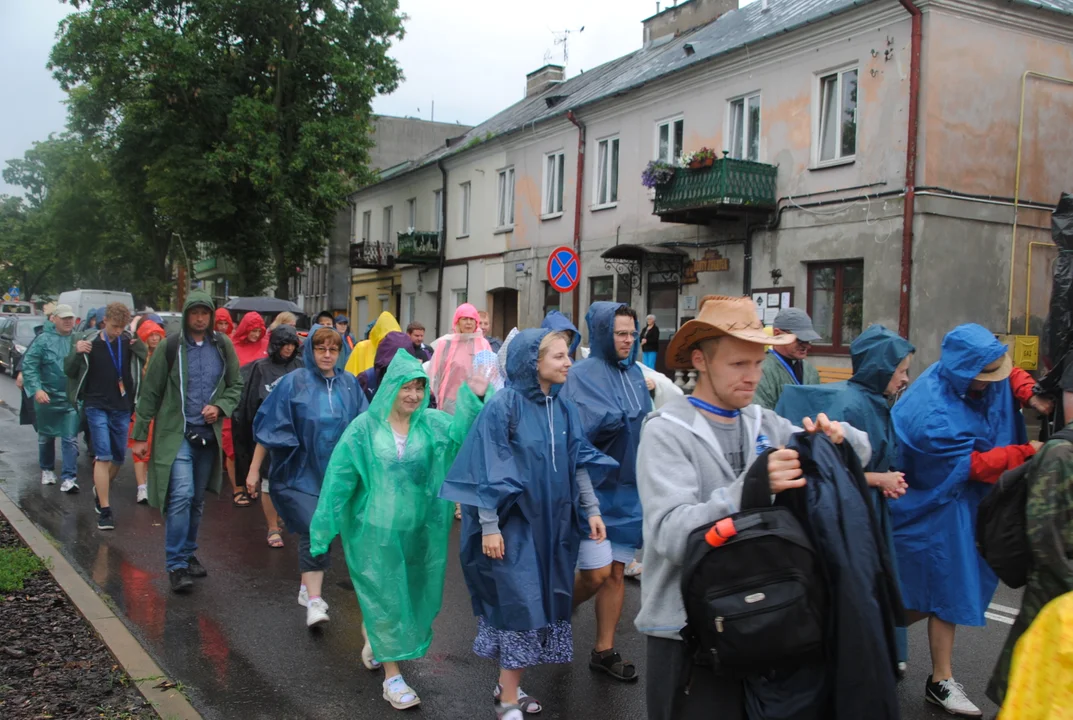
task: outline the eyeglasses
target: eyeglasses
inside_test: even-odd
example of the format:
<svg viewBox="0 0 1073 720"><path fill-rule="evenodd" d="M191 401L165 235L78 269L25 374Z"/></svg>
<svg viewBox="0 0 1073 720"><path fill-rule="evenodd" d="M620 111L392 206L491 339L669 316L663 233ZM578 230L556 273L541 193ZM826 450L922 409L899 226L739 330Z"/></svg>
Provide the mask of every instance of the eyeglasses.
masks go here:
<svg viewBox="0 0 1073 720"><path fill-rule="evenodd" d="M320 346L318 345L313 348L315 353L327 355L337 354L340 352L340 348L336 347Z"/></svg>
<svg viewBox="0 0 1073 720"><path fill-rule="evenodd" d="M616 339L624 339L629 338L636 339L640 336L638 332L619 331L615 331L613 334Z"/></svg>

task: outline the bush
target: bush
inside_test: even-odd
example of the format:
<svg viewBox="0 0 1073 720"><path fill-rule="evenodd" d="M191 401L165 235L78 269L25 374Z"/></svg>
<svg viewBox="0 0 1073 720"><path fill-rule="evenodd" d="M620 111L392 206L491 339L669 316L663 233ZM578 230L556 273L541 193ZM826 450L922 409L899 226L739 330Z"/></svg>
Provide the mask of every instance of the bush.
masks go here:
<svg viewBox="0 0 1073 720"><path fill-rule="evenodd" d="M0 548L0 592L9 592L23 589L25 580L31 577L45 568L44 563L29 548Z"/></svg>

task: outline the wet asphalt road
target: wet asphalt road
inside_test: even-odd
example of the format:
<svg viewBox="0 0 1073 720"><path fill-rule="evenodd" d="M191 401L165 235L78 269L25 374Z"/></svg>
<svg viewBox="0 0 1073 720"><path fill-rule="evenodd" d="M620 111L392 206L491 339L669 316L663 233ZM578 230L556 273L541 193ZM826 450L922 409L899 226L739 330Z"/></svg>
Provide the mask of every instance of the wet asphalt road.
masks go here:
<svg viewBox="0 0 1073 720"><path fill-rule="evenodd" d="M264 542L265 523L260 508L233 508L229 498L208 494L197 554L210 573L188 597L171 595L163 565L163 528L159 512L135 503L135 484L129 457L111 497L117 525L115 532L97 532L91 492L91 470L83 450L79 461L80 495L69 496L39 483L36 436L31 428L18 426L18 391L9 377L0 377L0 487L38 526L52 536L74 566L117 606L129 628L171 678L181 682L194 705L207 720L386 718L395 714L381 697L382 673L369 673L360 664L360 615L353 593L336 585L347 575L339 545L333 547L335 565L326 578L324 597L331 607L331 622L322 632L305 629L305 610L296 604L298 578L295 536L286 536L286 549L270 550ZM422 697L423 705L411 714L433 720L494 718L490 700L496 668L470 651L476 625L457 560L457 531L452 537L443 608L436 624L436 636L427 658L402 664L406 679ZM603 719L644 720L644 641L631 624L639 605L639 585L629 580L618 648L637 663L642 680L629 686L592 674L586 663L596 630L591 606L582 609L575 618L575 662L569 666L550 666L527 672L523 687L545 703L543 717L559 720ZM959 628L955 652L955 676L989 719L998 711L982 694L1010 625L992 618L984 628ZM950 717L923 702L923 685L930 671L926 634L922 623L910 630L910 669L900 688L902 717L908 720ZM992 606L994 618L1009 618L1019 605L1019 593L1000 587Z"/></svg>

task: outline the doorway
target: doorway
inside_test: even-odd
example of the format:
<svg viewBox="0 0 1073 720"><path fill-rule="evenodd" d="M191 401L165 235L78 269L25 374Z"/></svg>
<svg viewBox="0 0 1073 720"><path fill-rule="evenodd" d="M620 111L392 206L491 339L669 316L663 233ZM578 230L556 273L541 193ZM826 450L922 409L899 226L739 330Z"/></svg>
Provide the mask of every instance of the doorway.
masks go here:
<svg viewBox="0 0 1073 720"><path fill-rule="evenodd" d="M653 282L652 278L662 273L650 273L648 285L647 314L655 315L655 322L660 331L660 339L656 367L656 371L665 372L664 356L666 347L670 339L677 330L679 284L675 282ZM645 326L645 315L638 319L642 331Z"/></svg>
<svg viewBox="0 0 1073 720"><path fill-rule="evenodd" d="M491 298L489 305L491 312L491 329L493 337L504 338L518 324L518 290L510 288L501 288L490 292Z"/></svg>

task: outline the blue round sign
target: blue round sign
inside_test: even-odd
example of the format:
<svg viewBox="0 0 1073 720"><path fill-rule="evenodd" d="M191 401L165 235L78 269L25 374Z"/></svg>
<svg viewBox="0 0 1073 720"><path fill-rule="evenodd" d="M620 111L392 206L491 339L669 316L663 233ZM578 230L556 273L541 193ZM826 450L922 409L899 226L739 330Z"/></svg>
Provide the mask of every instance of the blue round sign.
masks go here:
<svg viewBox="0 0 1073 720"><path fill-rule="evenodd" d="M551 286L561 293L569 292L575 289L580 279L580 262L578 256L570 247L558 247L550 254L547 266L547 277Z"/></svg>

